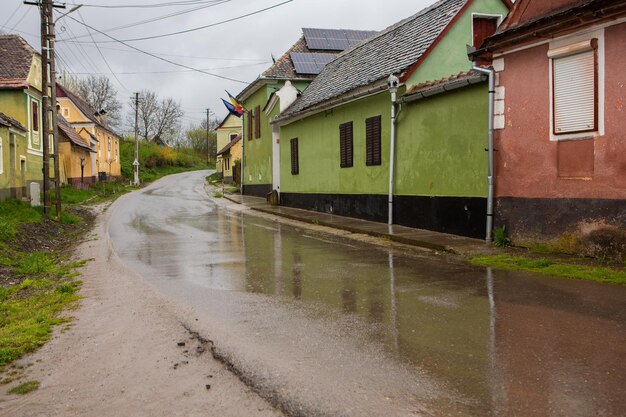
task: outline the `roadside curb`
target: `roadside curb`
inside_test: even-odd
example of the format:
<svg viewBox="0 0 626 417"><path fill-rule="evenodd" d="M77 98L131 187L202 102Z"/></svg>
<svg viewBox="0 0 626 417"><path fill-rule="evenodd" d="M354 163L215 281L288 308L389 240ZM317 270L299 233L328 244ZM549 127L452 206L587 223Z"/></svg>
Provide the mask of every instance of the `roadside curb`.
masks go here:
<svg viewBox="0 0 626 417"><path fill-rule="evenodd" d="M408 237L398 234L388 233L356 227L336 222L330 222L320 218L311 219L293 213L281 212L277 210L272 210L252 204L246 204L224 193L223 198L237 204L245 206L253 210L264 213L278 216L305 223L312 223L331 228L358 234L363 234L379 238L387 239L394 242L421 248L433 251L459 255L471 255L477 253L482 253L488 249L486 245L477 242L475 248L466 250L459 250L459 248L443 243L438 243L431 240L429 241L413 237ZM316 212L310 212L312 215Z"/></svg>

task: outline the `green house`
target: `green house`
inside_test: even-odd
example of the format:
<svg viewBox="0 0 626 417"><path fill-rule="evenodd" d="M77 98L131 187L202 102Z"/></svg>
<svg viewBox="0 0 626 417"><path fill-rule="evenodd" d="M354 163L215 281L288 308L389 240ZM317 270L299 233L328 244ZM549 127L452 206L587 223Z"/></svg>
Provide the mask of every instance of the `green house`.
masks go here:
<svg viewBox="0 0 626 417"><path fill-rule="evenodd" d="M257 79L238 94L237 98L245 110L243 118L243 137L242 188L244 194L260 196L264 196L274 189L280 190L280 165L273 162L278 160L280 139L278 126L272 127L269 121L275 118L305 90L309 84L327 63L334 59L339 52L374 35L373 31L361 31L303 28L303 35L294 45Z"/></svg>
<svg viewBox="0 0 626 417"><path fill-rule="evenodd" d="M0 35L0 111L4 116L4 121L0 125L0 134L2 141L0 148L0 200L8 197L19 198L29 197L29 183L34 182L43 183L42 169L43 165L41 98L41 57L24 39L16 35Z"/></svg>
<svg viewBox="0 0 626 417"><path fill-rule="evenodd" d="M486 36L492 35L511 7L509 0L443 0L392 26L363 43L346 51L327 65L297 100L272 123L280 128L280 201L284 205L379 221L389 220L389 191L391 185L393 223L430 230L483 238L486 220L487 190L488 88L485 76L471 71L472 63L468 60L466 45L479 45ZM395 156L393 162L393 180L390 185L391 116L392 103L388 82L391 76L398 84L395 131Z"/></svg>

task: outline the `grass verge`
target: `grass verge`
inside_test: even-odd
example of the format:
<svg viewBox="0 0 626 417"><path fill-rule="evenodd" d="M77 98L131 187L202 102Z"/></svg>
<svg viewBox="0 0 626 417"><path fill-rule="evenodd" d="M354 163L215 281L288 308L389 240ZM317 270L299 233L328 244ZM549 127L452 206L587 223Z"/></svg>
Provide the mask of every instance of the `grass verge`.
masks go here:
<svg viewBox="0 0 626 417"><path fill-rule="evenodd" d="M12 362L37 349L48 341L55 325L67 322L69 319L63 312L73 307L79 298L77 291L82 283L75 278L79 274L75 271L87 261L70 261L67 257L67 250L71 248L90 227L84 209L81 216L67 212L71 221L65 221L60 224L46 218L39 209L34 209L24 203L14 200L8 200L0 204L0 375L8 371L7 368ZM18 386L12 390L28 389L30 385ZM5 384L18 378L13 376L5 380Z"/></svg>
<svg viewBox="0 0 626 417"><path fill-rule="evenodd" d="M40 384L39 381L36 381L32 380L34 381L29 381L16 386L9 390L8 393L13 394L23 395L36 390L38 389Z"/></svg>
<svg viewBox="0 0 626 417"><path fill-rule="evenodd" d="M497 268L502 269L532 272L551 276L581 280L586 280L621 285L626 285L626 271L604 267L563 263L544 258L535 259L518 256L502 255L496 255L492 256L487 256L475 257L470 260L473 265Z"/></svg>

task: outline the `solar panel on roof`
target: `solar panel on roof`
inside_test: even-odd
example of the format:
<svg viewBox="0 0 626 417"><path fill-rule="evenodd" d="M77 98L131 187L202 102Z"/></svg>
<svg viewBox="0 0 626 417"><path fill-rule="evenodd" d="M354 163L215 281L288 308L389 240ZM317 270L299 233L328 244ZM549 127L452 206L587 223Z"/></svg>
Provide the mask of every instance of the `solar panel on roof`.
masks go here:
<svg viewBox="0 0 626 417"><path fill-rule="evenodd" d="M297 53L295 52L290 54L291 59L298 74L311 74L315 75L319 74L324 67L336 57L336 54L322 53Z"/></svg>
<svg viewBox="0 0 626 417"><path fill-rule="evenodd" d="M323 29L303 28L303 32L305 39L308 48L314 50L323 50L342 51L351 47L373 36L377 32L371 31L341 30L339 29Z"/></svg>

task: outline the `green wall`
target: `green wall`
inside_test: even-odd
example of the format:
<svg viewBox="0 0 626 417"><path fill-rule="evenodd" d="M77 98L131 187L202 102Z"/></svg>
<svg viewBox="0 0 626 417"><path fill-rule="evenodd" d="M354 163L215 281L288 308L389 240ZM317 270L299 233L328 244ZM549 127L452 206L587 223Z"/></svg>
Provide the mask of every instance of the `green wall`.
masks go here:
<svg viewBox="0 0 626 417"><path fill-rule="evenodd" d="M431 52L420 66L406 81L407 87L427 81L436 80L471 69L471 63L467 56L466 45L473 43L472 36L472 13L495 15L501 15L503 19L508 14L508 9L501 0L475 0L435 48Z"/></svg>
<svg viewBox="0 0 626 417"><path fill-rule="evenodd" d="M386 194L388 190L390 119L390 95L386 92L372 97L347 104L288 125L281 128L281 192L288 193L361 194ZM485 151L487 130L487 84L481 84L403 105L397 121L395 195L486 197L487 155ZM365 166L365 118L382 114L382 166ZM340 168L339 142L339 124L353 120L353 167ZM291 175L290 139L298 137L300 171L298 175Z"/></svg>
<svg viewBox="0 0 626 417"><path fill-rule="evenodd" d="M268 118L263 111L263 109L272 92L281 87L277 84L269 84L262 87L246 100L242 103L244 107L253 114L256 106L260 106L261 130L261 137L257 139L254 134L254 122L252 130L252 140L248 140L248 113L244 114L243 121L243 138L244 154L243 185L272 184L272 130Z"/></svg>
<svg viewBox="0 0 626 417"><path fill-rule="evenodd" d="M280 158L281 162L281 192L296 193L385 194L388 186L389 129L390 123L390 99L387 92L375 96L337 107L329 111L320 113L281 128ZM382 115L381 128L382 166L365 166L365 118ZM339 143L339 124L353 121L353 167L340 168ZM299 175L291 175L290 139L298 137L299 157Z"/></svg>
<svg viewBox="0 0 626 417"><path fill-rule="evenodd" d="M272 93L280 89L284 85L284 81L278 81L263 86L242 103L247 110L254 112L255 106L260 106L261 112L261 138L258 139L254 138L254 124L252 133L253 139L247 141L248 115L244 113L243 122L244 156L243 185L272 184L273 180L272 163L272 127L268 121L279 114L279 107L277 104L268 116L264 114L263 110ZM292 81L292 85L302 92L309 85L309 81Z"/></svg>

